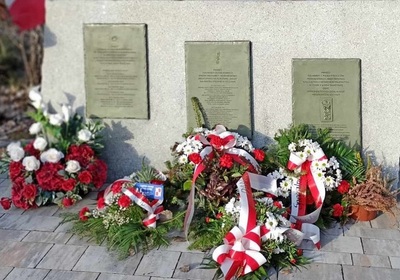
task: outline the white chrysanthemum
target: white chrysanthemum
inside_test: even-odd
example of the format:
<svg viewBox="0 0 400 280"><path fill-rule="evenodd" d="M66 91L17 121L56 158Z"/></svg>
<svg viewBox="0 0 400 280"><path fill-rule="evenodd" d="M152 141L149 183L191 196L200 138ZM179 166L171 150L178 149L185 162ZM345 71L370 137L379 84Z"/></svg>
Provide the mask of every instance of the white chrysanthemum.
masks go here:
<svg viewBox="0 0 400 280"><path fill-rule="evenodd" d="M306 154L308 153L302 152L296 152L298 153L294 153L302 160L306 160L308 155Z"/></svg>
<svg viewBox="0 0 400 280"><path fill-rule="evenodd" d="M178 162L181 164L186 164L188 161L188 157L186 155L182 155L178 158Z"/></svg>
<svg viewBox="0 0 400 280"><path fill-rule="evenodd" d="M79 162L75 160L70 160L66 163L66 167L65 170L69 173L74 173L78 172L81 168Z"/></svg>
<svg viewBox="0 0 400 280"><path fill-rule="evenodd" d="M274 254L278 254L283 253L286 251L278 247L276 247L273 251Z"/></svg>
<svg viewBox="0 0 400 280"><path fill-rule="evenodd" d="M55 126L60 126L63 122L63 117L59 114L49 114L49 120L50 124L54 125Z"/></svg>
<svg viewBox="0 0 400 280"><path fill-rule="evenodd" d="M290 192L287 190L286 190L279 188L278 191L278 195L279 195L285 198L289 197Z"/></svg>
<svg viewBox="0 0 400 280"><path fill-rule="evenodd" d="M260 202L265 204L265 205L269 206L273 204L273 199L269 197L264 197L260 198L256 198L256 200Z"/></svg>
<svg viewBox="0 0 400 280"><path fill-rule="evenodd" d="M194 150L192 146L188 145L186 145L183 149L183 153L186 155L188 155L194 152Z"/></svg>
<svg viewBox="0 0 400 280"><path fill-rule="evenodd" d="M48 144L45 138L41 137L37 137L34 141L33 143L33 147L37 150L42 151L46 148L47 144Z"/></svg>
<svg viewBox="0 0 400 280"><path fill-rule="evenodd" d="M78 136L77 134L79 140L83 142L87 142L92 138L93 134L87 129L82 129L78 132Z"/></svg>
<svg viewBox="0 0 400 280"><path fill-rule="evenodd" d="M42 130L42 124L39 122L35 122L37 123L34 123L30 126L29 131L29 132L31 135L35 135L41 132Z"/></svg>
<svg viewBox="0 0 400 280"><path fill-rule="evenodd" d="M283 177L282 173L280 173L280 172L276 170L271 173L272 178L277 180L278 179L282 179Z"/></svg>
<svg viewBox="0 0 400 280"><path fill-rule="evenodd" d="M289 191L291 189L292 185L292 181L288 178L287 178L280 183L280 188L285 191Z"/></svg>
<svg viewBox="0 0 400 280"><path fill-rule="evenodd" d="M292 143L288 145L288 147L289 151L294 152L295 152L297 147L296 143L292 142Z"/></svg>
<svg viewBox="0 0 400 280"><path fill-rule="evenodd" d="M183 148L184 147L186 143L184 142L179 144L178 144L175 150L175 151L179 153L182 152Z"/></svg>
<svg viewBox="0 0 400 280"><path fill-rule="evenodd" d="M334 169L338 169L339 167L339 163L333 155L329 160L329 166L333 168Z"/></svg>
<svg viewBox="0 0 400 280"><path fill-rule="evenodd" d="M317 179L322 180L326 179L325 178L325 172L321 171L317 171L316 174Z"/></svg>
<svg viewBox="0 0 400 280"><path fill-rule="evenodd" d="M34 156L28 156L24 158L22 162L23 165L27 171L35 171L39 169L40 167L40 161Z"/></svg>
<svg viewBox="0 0 400 280"><path fill-rule="evenodd" d="M40 155L40 160L44 163L46 162L55 163L59 162L64 156L65 155L61 152L53 148L50 149L44 152Z"/></svg>
<svg viewBox="0 0 400 280"><path fill-rule="evenodd" d="M313 152L314 154L314 150L312 146L313 145L307 145L304 149L304 151L307 155L308 156L312 154Z"/></svg>
<svg viewBox="0 0 400 280"><path fill-rule="evenodd" d="M327 169L329 167L328 162L328 160L327 159L323 159L318 162L320 162L321 170L323 170L323 171Z"/></svg>
<svg viewBox="0 0 400 280"><path fill-rule="evenodd" d="M331 176L327 176L325 179L325 186L327 190L331 190L333 189L335 185L335 181L333 177Z"/></svg>
<svg viewBox="0 0 400 280"><path fill-rule="evenodd" d="M276 228L278 224L278 220L276 219L274 215L269 212L267 214L268 217L267 217L265 225L268 230L272 230Z"/></svg>
<svg viewBox="0 0 400 280"><path fill-rule="evenodd" d="M194 128L193 130L195 133L199 133L203 132L204 128L200 127L196 127L198 128Z"/></svg>
<svg viewBox="0 0 400 280"><path fill-rule="evenodd" d="M191 144L196 150L200 150L203 146L203 145L200 141L196 140L193 140Z"/></svg>
<svg viewBox="0 0 400 280"><path fill-rule="evenodd" d="M315 159L312 163L311 168L313 168L315 170L319 170L321 167L320 161L316 160Z"/></svg>

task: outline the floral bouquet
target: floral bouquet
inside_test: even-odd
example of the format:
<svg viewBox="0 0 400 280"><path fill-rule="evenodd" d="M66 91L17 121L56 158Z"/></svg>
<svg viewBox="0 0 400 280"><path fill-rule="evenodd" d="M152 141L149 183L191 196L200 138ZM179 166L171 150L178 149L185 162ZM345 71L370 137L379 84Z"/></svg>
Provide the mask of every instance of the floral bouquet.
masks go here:
<svg viewBox="0 0 400 280"><path fill-rule="evenodd" d="M195 239L191 246L192 248L205 249L213 247L216 241L214 238L209 239L207 234L198 227L198 220L203 221L206 216L214 217L218 212L218 208L224 205L237 195L237 189L236 184L240 178L246 171L254 173L259 173L266 158L264 151L260 149L255 149L247 138L242 136L237 133L228 131L223 125L217 125L214 129L210 130L203 128L194 129L192 133L185 135L185 140L180 143L176 143L172 149L174 160L166 163L169 170L169 180L176 188L178 193L182 194L183 191L190 190L189 199L189 203L185 219L185 232L187 235L192 218L196 220L191 229L191 236Z"/></svg>
<svg viewBox="0 0 400 280"><path fill-rule="evenodd" d="M37 137L23 147L20 142L13 142L8 145L6 153L0 160L1 173L8 172L12 183L11 192L11 198L1 198L1 204L6 210L13 204L19 208L28 209L52 203L65 207L71 206L90 190L100 188L105 182L107 175L107 166L103 161L97 158L97 153L102 147L98 133L103 129L101 123L84 122L81 116L72 113L71 106L62 105L62 114L50 114L39 93L34 88L29 95L33 106L38 110L31 116L36 122L31 125L29 132Z"/></svg>
<svg viewBox="0 0 400 280"><path fill-rule="evenodd" d="M297 266L302 266L308 263L308 259L302 256L302 250L296 247L302 240L303 234L294 228L295 225L288 220L289 212L278 198L278 191L265 176L246 173L237 183L238 191L238 198L232 198L224 207L220 207L219 212L215 218L206 217L206 223L211 224L210 228L214 228L218 233L214 238L225 243L213 249L212 258L209 257L205 267L218 267L215 279L224 275L224 279L268 279L268 270L273 267L278 268Z"/></svg>
<svg viewBox="0 0 400 280"><path fill-rule="evenodd" d="M91 210L87 207L82 208L79 214L66 214L64 222L73 221L73 226L71 232L75 233L83 237L89 237L99 243L106 241L109 248L117 250L122 258L129 256L141 250L146 251L151 248L169 245L167 234L173 229L182 228L182 219L183 213L178 213L174 218L172 212L163 208L165 176L151 167L143 166L142 170L128 177L116 181L112 184L104 191L99 193L97 205L95 209Z"/></svg>

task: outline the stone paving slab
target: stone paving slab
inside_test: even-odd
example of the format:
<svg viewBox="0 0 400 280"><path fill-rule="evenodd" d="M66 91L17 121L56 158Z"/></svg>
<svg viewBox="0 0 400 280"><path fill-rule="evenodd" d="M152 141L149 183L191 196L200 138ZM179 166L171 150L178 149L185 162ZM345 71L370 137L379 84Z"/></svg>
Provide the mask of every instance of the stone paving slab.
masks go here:
<svg viewBox="0 0 400 280"><path fill-rule="evenodd" d="M50 232L30 231L23 240L25 242L34 242L62 244L66 244L69 239L71 238L72 234L63 232L57 232L59 233L54 232Z"/></svg>
<svg viewBox="0 0 400 280"><path fill-rule="evenodd" d="M101 244L96 243L95 239L93 238L87 237L83 237L83 238L75 234L68 240L67 244L70 245L76 245L87 246L91 245L96 246L101 246Z"/></svg>
<svg viewBox="0 0 400 280"><path fill-rule="evenodd" d="M382 267L391 268L391 263L390 265L389 257L385 256L374 255L356 254L352 254L353 264L356 266L377 267Z"/></svg>
<svg viewBox="0 0 400 280"><path fill-rule="evenodd" d="M346 253L363 253L363 249L362 246L360 237L339 236L327 235L321 234L321 251L339 252ZM314 250L315 246L312 242L307 240L308 241L303 241L300 247L306 250Z"/></svg>
<svg viewBox="0 0 400 280"><path fill-rule="evenodd" d="M78 262L73 269L75 271L104 272L108 273L133 275L136 269L142 258L141 254L136 255L123 260L119 260L116 254L107 250L105 247L95 246L89 246Z"/></svg>
<svg viewBox="0 0 400 280"><path fill-rule="evenodd" d="M311 259L312 262L320 263L335 264L344 264L351 265L353 264L351 254L349 253L336 252L332 252L317 250L309 251L311 250L304 250L303 253L304 256Z"/></svg>
<svg viewBox="0 0 400 280"><path fill-rule="evenodd" d="M400 240L400 231L397 229L383 229L371 228L353 227L355 228L351 228L345 232L345 236L361 237L370 238L384 239L395 240Z"/></svg>
<svg viewBox="0 0 400 280"><path fill-rule="evenodd" d="M381 268L373 267L369 267L349 266L343 265L343 270L344 280L372 280L385 279L392 280L399 279L400 277L400 270L396 269Z"/></svg>
<svg viewBox="0 0 400 280"><path fill-rule="evenodd" d="M0 279L4 279L11 271L14 268L10 267L0 267Z"/></svg>
<svg viewBox="0 0 400 280"><path fill-rule="evenodd" d="M400 245L399 241L395 240L372 239L367 238L363 238L364 253L367 254L375 255L388 256L395 256L400 257Z"/></svg>
<svg viewBox="0 0 400 280"><path fill-rule="evenodd" d="M0 218L0 228L5 229L27 230L46 231L54 231L58 227L60 222L61 222L61 218L55 217L38 216L30 215L24 215L6 214Z"/></svg>
<svg viewBox="0 0 400 280"><path fill-rule="evenodd" d="M18 268L14 268L11 272L5 279L6 280L43 280L49 272L49 270L38 269Z"/></svg>
<svg viewBox="0 0 400 280"><path fill-rule="evenodd" d="M167 277L172 277L177 263L181 253L179 252L166 251L152 250L148 254L144 255L142 260L139 265L134 275L148 276Z"/></svg>
<svg viewBox="0 0 400 280"><path fill-rule="evenodd" d="M98 279L96 280L146 280L155 279L152 277L153 278L143 276L139 276L121 275L115 274L101 273Z"/></svg>
<svg viewBox="0 0 400 280"><path fill-rule="evenodd" d="M400 257L389 257L390 263L391 263L391 267L396 269L400 269Z"/></svg>
<svg viewBox="0 0 400 280"><path fill-rule="evenodd" d="M389 214L385 213L378 216L378 217L371 221L371 225L373 228L384 229L398 229L399 227L399 217L396 218Z"/></svg>
<svg viewBox="0 0 400 280"><path fill-rule="evenodd" d="M59 210L59 206L55 205L48 205L50 206L40 207L36 209L31 209L25 210L22 214L22 215L26 215L45 216L52 216Z"/></svg>
<svg viewBox="0 0 400 280"><path fill-rule="evenodd" d="M55 244L42 260L40 262L37 266L39 268L51 269L66 270L71 270L78 261L88 247L83 246L67 245Z"/></svg>
<svg viewBox="0 0 400 280"><path fill-rule="evenodd" d="M44 280L94 280L98 279L99 273L85 272L66 271L58 270L51 270Z"/></svg>
<svg viewBox="0 0 400 280"><path fill-rule="evenodd" d="M215 273L216 269L201 269L202 262L204 257L204 253L191 253L183 252L180 257L173 276L174 278L189 279L212 279ZM187 267L189 268L189 272L185 272L181 268Z"/></svg>
<svg viewBox="0 0 400 280"><path fill-rule="evenodd" d="M34 268L46 254L51 248L53 244L40 243L18 242L7 242L5 246L1 246L0 255L0 266L24 267L27 268Z"/></svg>
<svg viewBox="0 0 400 280"><path fill-rule="evenodd" d="M287 280L291 279L302 280L319 280L317 279L324 280L343 280L342 275L342 269L341 265L311 263L311 264L300 270L294 269L291 273L287 273L284 271L280 271L278 275L278 280ZM362 278L358 279L359 280Z"/></svg>
<svg viewBox="0 0 400 280"><path fill-rule="evenodd" d="M21 241L24 237L28 235L29 231L21 230L8 230L0 229L0 240L3 241L9 240L10 241Z"/></svg>

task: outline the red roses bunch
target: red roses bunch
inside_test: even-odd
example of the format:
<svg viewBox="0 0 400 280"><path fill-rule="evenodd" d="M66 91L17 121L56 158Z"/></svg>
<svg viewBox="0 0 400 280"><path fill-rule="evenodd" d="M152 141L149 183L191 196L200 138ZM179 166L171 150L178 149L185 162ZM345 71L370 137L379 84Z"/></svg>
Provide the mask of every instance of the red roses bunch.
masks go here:
<svg viewBox="0 0 400 280"><path fill-rule="evenodd" d="M30 134L36 135L35 139L24 146L19 142L13 142L8 145L6 153L0 160L0 173L8 172L11 182L11 198L1 198L0 203L4 209L9 209L13 203L18 208L26 209L52 203L67 207L72 205L91 189L100 188L105 182L107 175L107 166L102 160L98 159L96 153L102 146L99 141L98 134L103 127L100 123L92 123L84 124L83 119L77 114L72 115L70 106L63 105L61 114L51 114L47 111L46 106L42 101L40 94L33 90L29 93L33 105L38 111L31 117L36 121L29 129Z"/></svg>

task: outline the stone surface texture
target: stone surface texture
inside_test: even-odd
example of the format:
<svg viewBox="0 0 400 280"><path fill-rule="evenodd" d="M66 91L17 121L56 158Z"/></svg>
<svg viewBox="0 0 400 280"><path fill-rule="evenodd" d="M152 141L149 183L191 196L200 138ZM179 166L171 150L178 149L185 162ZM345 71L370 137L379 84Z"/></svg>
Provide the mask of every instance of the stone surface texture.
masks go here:
<svg viewBox="0 0 400 280"><path fill-rule="evenodd" d="M5 215L16 219L26 217L24 221L30 223L39 219L43 225L55 225L42 227L40 231L36 230L39 224L31 230L13 229L20 226L19 222L10 227L10 221L0 223L0 279L13 280L67 280L71 279L82 280L145 280L188 279L197 280L212 279L215 270L203 269L199 268L205 253L198 251L191 251L187 249L188 243L181 238L173 239L170 247L162 247L151 251L144 255L139 254L120 261L114 252L108 251L104 244L96 244L68 233L69 224L54 224L55 219L60 219L55 211L43 211L46 207L41 208L25 211L12 208ZM322 249L317 251L311 242L303 242L304 255L312 260L311 264L299 270L291 270L271 271L270 280L302 279L307 280L355 280L398 279L400 272L400 263L398 227L385 220L393 219L385 215L381 215L375 228L371 227L372 222L349 223L344 227L335 225L321 233ZM78 209L94 201L89 197L78 203L74 208ZM10 188L8 180L0 182L0 192ZM377 226L384 225L382 229Z"/></svg>
<svg viewBox="0 0 400 280"><path fill-rule="evenodd" d="M291 74L292 58L360 58L362 67L362 143L378 161L383 161L393 176L397 175L399 160L397 136L400 132L400 127L396 121L400 110L400 102L395 102L400 84L400 58L398 49L400 34L400 1L167 1L133 1L49 0L45 2L47 11L45 49L43 72L43 93L46 100L53 100L53 106L72 99L74 108L83 114L85 101L83 36L82 27L83 23L146 23L148 27L148 53L150 120L120 119L105 120L107 124L105 136L107 150L104 155L110 165L111 179L120 178L140 167L143 157L160 169L164 168L164 161L170 158L170 148L186 130L185 66L184 43L188 41L247 40L252 41L252 69L255 141L255 146L259 147L271 141L278 129L285 128L292 122L292 81Z"/></svg>

